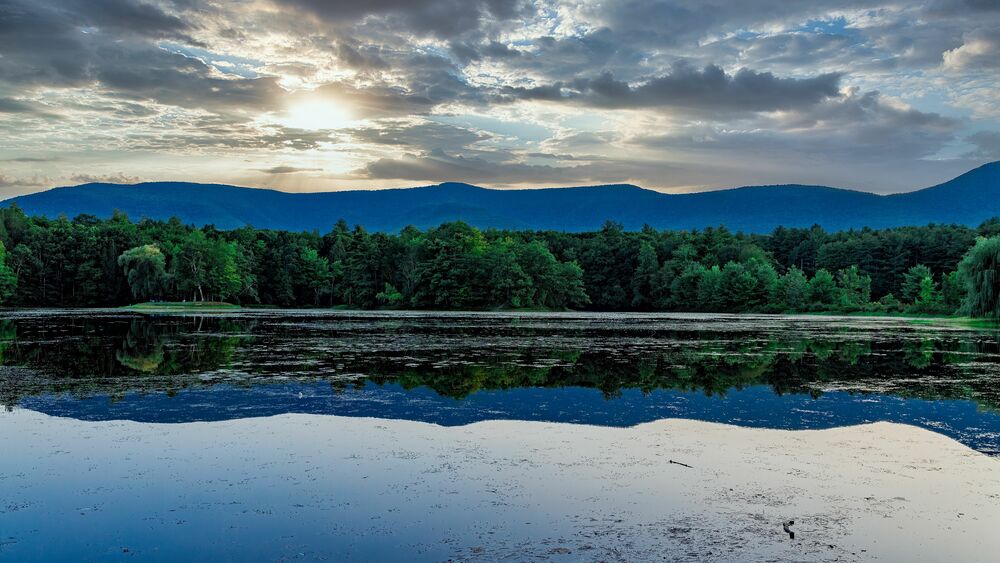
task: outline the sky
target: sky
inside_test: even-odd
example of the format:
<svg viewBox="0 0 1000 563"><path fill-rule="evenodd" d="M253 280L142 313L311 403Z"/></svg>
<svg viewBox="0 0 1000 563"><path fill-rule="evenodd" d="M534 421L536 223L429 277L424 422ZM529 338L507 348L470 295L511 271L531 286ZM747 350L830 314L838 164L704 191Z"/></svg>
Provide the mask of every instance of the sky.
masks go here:
<svg viewBox="0 0 1000 563"><path fill-rule="evenodd" d="M803 183L891 193L931 186L1000 156L1000 0L855 1L851 0L570 0L553 2L511 0L0 0L0 198L86 182L190 181L305 191L399 187L458 181L493 187L532 187L630 183L671 193L758 184Z"/></svg>

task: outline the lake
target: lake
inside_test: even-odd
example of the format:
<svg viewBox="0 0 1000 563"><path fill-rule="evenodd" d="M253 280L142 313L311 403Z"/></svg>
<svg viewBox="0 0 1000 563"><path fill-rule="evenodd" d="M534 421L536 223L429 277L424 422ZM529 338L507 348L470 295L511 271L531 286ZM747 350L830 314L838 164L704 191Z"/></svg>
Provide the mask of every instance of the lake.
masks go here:
<svg viewBox="0 0 1000 563"><path fill-rule="evenodd" d="M12 311L0 313L0 449L0 556L19 560L200 559L204 560L681 559L742 560L752 559L985 558L1000 547L991 531L1000 518L1000 331L925 321L868 317L542 313L432 313L257 310L205 315L141 315L112 310ZM794 519L795 540L781 526Z"/></svg>

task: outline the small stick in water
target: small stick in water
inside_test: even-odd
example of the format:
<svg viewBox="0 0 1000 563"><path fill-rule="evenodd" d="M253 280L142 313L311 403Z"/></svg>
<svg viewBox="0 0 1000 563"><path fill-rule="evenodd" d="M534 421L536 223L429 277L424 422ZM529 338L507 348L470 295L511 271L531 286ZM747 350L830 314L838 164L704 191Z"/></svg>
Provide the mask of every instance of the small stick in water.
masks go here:
<svg viewBox="0 0 1000 563"><path fill-rule="evenodd" d="M790 528L790 526L794 525L794 520L790 520L787 522L782 524L784 531L789 534L789 538L794 540L795 534Z"/></svg>
<svg viewBox="0 0 1000 563"><path fill-rule="evenodd" d="M669 460L670 465L671 464L675 464L690 468L694 468L692 466L685 463L680 462L672 460Z"/></svg>

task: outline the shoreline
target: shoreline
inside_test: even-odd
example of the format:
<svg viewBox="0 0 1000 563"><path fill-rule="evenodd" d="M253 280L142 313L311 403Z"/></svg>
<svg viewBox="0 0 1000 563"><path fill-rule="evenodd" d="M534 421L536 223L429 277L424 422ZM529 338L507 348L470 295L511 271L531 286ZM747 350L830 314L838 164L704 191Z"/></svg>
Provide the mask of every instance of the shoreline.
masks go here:
<svg viewBox="0 0 1000 563"><path fill-rule="evenodd" d="M342 306L326 307L285 307L266 305L242 305L223 302L165 302L161 303L145 303L117 306L113 305L85 307L71 306L0 306L0 312L37 311L123 311L127 312L164 311L222 311L245 312L287 311L308 312L397 313L415 314L428 313L460 314L465 313L509 313L621 315L653 316L658 315L741 317L836 317L910 319L920 320L996 324L1000 327L1000 319L983 318L954 315L922 313L843 311L732 312L669 310L641 311L619 310L569 309L518 308L482 309L432 309L410 308L363 308Z"/></svg>

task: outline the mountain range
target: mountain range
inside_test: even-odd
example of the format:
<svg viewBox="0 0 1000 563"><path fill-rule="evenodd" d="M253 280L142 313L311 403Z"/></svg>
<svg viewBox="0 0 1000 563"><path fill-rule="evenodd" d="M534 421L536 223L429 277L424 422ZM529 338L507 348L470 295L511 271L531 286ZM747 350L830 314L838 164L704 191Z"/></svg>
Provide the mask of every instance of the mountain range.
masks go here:
<svg viewBox="0 0 1000 563"><path fill-rule="evenodd" d="M805 227L818 224L828 230L868 227L877 228L945 222L974 226L1000 214L1000 161L986 164L942 184L912 192L885 195L819 186L797 185L754 186L685 194L666 194L626 184L544 189L488 189L458 182L411 188L310 193L294 193L226 185L173 182L126 184L93 183L58 188L5 200L0 206L15 204L30 215L49 216L91 214L105 219L118 209L133 218L166 219L175 216L185 222L199 225L210 224L226 229L249 224L259 228L328 231L338 219L365 226L369 231L396 231L408 225L424 228L459 219L480 227L574 231L596 230L607 220L616 221L631 231L647 224L658 229L693 229L722 225L732 230L758 233L769 232L779 225Z"/></svg>

